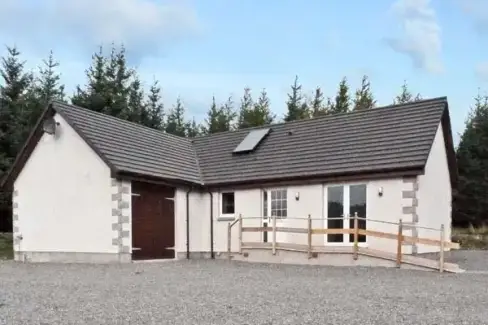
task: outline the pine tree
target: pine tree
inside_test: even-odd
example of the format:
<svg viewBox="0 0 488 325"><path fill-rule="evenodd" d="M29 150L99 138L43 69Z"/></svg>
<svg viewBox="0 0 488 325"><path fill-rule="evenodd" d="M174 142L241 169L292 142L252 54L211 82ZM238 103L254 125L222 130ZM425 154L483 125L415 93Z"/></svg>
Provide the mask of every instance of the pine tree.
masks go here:
<svg viewBox="0 0 488 325"><path fill-rule="evenodd" d="M354 106L353 110L357 110L368 109L372 108L375 106L376 102L372 93L369 79L365 74L362 78L361 84L360 88L356 90L354 102Z"/></svg>
<svg viewBox="0 0 488 325"><path fill-rule="evenodd" d="M186 136L190 138L200 135L200 128L198 124L196 123L195 118L192 118L192 120L188 122L187 121L186 130Z"/></svg>
<svg viewBox="0 0 488 325"><path fill-rule="evenodd" d="M314 94L314 97L311 103L312 112L312 116L315 117L326 115L327 111L326 112L326 107L324 104L324 95L320 87L316 87Z"/></svg>
<svg viewBox="0 0 488 325"><path fill-rule="evenodd" d="M229 96L226 102L222 105L220 109L220 113L218 119L219 129L222 131L229 131L234 129L234 122L237 116L237 114L235 110L234 109L234 102L232 96Z"/></svg>
<svg viewBox="0 0 488 325"><path fill-rule="evenodd" d="M1 59L0 75L4 81L0 85L0 179L2 179L5 173L11 166L16 156L26 139L25 134L27 134L29 124L25 114L28 110L30 94L32 91L32 86L33 78L32 74L25 71L25 62L21 61L19 50L15 47L7 47L7 55ZM0 188L0 211L10 211L12 199L12 192Z"/></svg>
<svg viewBox="0 0 488 325"><path fill-rule="evenodd" d="M48 103L52 100L65 101L65 93L64 91L65 87L61 82L60 74L56 71L59 66L59 62L55 61L53 52L51 51L47 60L43 60L43 65L39 69L38 75L34 80L32 90L29 94L28 104L24 113L23 119L25 120L27 124L24 136L26 136L39 118Z"/></svg>
<svg viewBox="0 0 488 325"><path fill-rule="evenodd" d="M344 77L341 81L339 85L339 89L337 94L335 98L335 102L332 108L332 113L342 113L349 112L350 110L350 105L349 86L347 82L347 79Z"/></svg>
<svg viewBox="0 0 488 325"><path fill-rule="evenodd" d="M394 102L394 104L403 104L416 101L423 99L422 98L420 94L418 94L415 96L411 93L408 87L406 80L405 80L402 86L401 93L395 97Z"/></svg>
<svg viewBox="0 0 488 325"><path fill-rule="evenodd" d="M331 97L327 97L327 98L324 110L325 111L325 115L333 114L335 109L335 104L332 98Z"/></svg>
<svg viewBox="0 0 488 325"><path fill-rule="evenodd" d="M54 100L65 101L65 86L61 82L61 78L60 74L55 71L60 66L59 62L54 59L54 55L51 50L47 60L43 60L43 64L44 66L39 69L39 76L36 80L35 90L36 96L40 101L41 99L43 105L47 104L49 101Z"/></svg>
<svg viewBox="0 0 488 325"><path fill-rule="evenodd" d="M33 74L24 72L26 62L20 61L20 53L17 47L7 47L7 57L2 57L2 67L0 70L0 74L5 82L1 89L0 95L4 103L14 103L20 101L33 81Z"/></svg>
<svg viewBox="0 0 488 325"><path fill-rule="evenodd" d="M287 112L284 119L287 122L306 118L310 117L309 116L308 106L304 102L304 98L302 94L302 86L298 82L298 76L296 76L293 85L291 85L291 95L289 92L288 96L287 107Z"/></svg>
<svg viewBox="0 0 488 325"><path fill-rule="evenodd" d="M136 76L129 86L128 111L127 109L128 115L126 116L123 115L118 117L124 118L130 121L138 123L143 125L147 125L150 123L149 119L149 115L144 105L144 93L140 79ZM125 112L125 109L117 113L121 114Z"/></svg>
<svg viewBox="0 0 488 325"><path fill-rule="evenodd" d="M112 103L107 103L107 94L109 91L110 87L106 72L107 61L103 54L103 49L101 46L98 52L92 55L92 63L86 72L86 76L88 80L86 87L83 89L78 85L74 94L71 99L72 104L87 108L97 112L104 112L107 106Z"/></svg>
<svg viewBox="0 0 488 325"><path fill-rule="evenodd" d="M29 126L29 120L25 113L28 109L30 93L33 80L33 76L30 72L25 72L25 63L19 59L21 54L16 47L7 47L7 56L2 58L2 62L0 70L0 74L3 80L3 84L0 88L0 150L5 156L8 161L0 164L9 166L15 157L22 144L25 142L25 135Z"/></svg>
<svg viewBox="0 0 488 325"><path fill-rule="evenodd" d="M252 124L252 119L254 102L253 101L250 88L246 87L244 90L244 94L242 98L241 97L241 102L239 111L238 124L238 128L241 129L250 127Z"/></svg>
<svg viewBox="0 0 488 325"><path fill-rule="evenodd" d="M267 94L266 89L262 89L261 93L257 100L257 101L254 105L254 122L249 126L258 126L267 125L272 123L276 117L271 111L270 106L270 100Z"/></svg>
<svg viewBox="0 0 488 325"><path fill-rule="evenodd" d="M167 120L165 131L168 133L184 137L186 134L186 128L187 124L185 122L185 109L182 102L180 97L178 97L176 104L170 111L168 115Z"/></svg>
<svg viewBox="0 0 488 325"><path fill-rule="evenodd" d="M488 223L488 201L486 194L488 191L488 97L478 94L467 121L465 130L461 138L456 154L459 178L457 188L453 194L453 202L452 206L453 216L453 225L465 227L469 225L478 226Z"/></svg>
<svg viewBox="0 0 488 325"><path fill-rule="evenodd" d="M72 103L95 111L104 113L124 119L134 120L134 107L129 108L129 104L131 93L140 81L135 80L138 78L136 72L128 67L125 53L125 49L122 45L118 51L113 44L109 57L104 56L102 46L99 51L92 56L92 63L86 73L88 81L83 90L79 85L71 100ZM131 97L134 101L134 92ZM146 114L141 111L139 115Z"/></svg>
<svg viewBox="0 0 488 325"><path fill-rule="evenodd" d="M302 114L300 119L303 119L310 118L311 114L310 110L310 106L307 98L304 95L302 102L300 106L300 110L301 114Z"/></svg>
<svg viewBox="0 0 488 325"><path fill-rule="evenodd" d="M156 129L160 129L160 130L164 129L164 105L162 101L161 88L158 81L156 79L149 89L149 93L146 105L146 110L147 108L149 118L147 126Z"/></svg>
<svg viewBox="0 0 488 325"><path fill-rule="evenodd" d="M130 115L130 109L128 101L130 101L131 96L131 92L141 84L135 70L131 69L127 66L126 51L124 46L122 44L118 52L114 44L113 43L110 57L107 61L106 72L105 70L108 86L106 113L110 115L125 119L128 119ZM141 115L148 114L141 111Z"/></svg>
<svg viewBox="0 0 488 325"><path fill-rule="evenodd" d="M256 102L253 102L250 96L250 91L247 89L245 89L245 93L241 102L241 105L239 121L239 129L251 127L255 127L270 124L272 123L275 117L272 113L270 109L270 100L265 89L262 89L258 98Z"/></svg>
<svg viewBox="0 0 488 325"><path fill-rule="evenodd" d="M207 117L205 120L206 125L204 128L204 133L207 134L211 134L223 131L220 128L220 119L221 111L217 106L215 96L213 96L212 99L212 103L207 113Z"/></svg>

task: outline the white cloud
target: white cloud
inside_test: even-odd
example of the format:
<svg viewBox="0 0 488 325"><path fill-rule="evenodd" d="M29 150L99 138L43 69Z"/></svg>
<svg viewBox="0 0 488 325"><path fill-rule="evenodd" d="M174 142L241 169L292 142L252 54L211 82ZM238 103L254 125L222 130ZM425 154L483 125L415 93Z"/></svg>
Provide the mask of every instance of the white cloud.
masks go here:
<svg viewBox="0 0 488 325"><path fill-rule="evenodd" d="M400 21L402 28L402 35L398 37L386 38L387 44L394 50L410 57L415 67L422 69L430 73L439 73L443 71L443 65L441 59L442 44L441 37L441 28L437 20L436 13L434 9L430 6L430 0L398 0L391 6L391 13Z"/></svg>
<svg viewBox="0 0 488 325"><path fill-rule="evenodd" d="M37 43L41 47L48 42L50 48L58 46L70 47L92 51L94 46L109 42L124 43L128 50L137 56L142 57L159 53L178 41L201 33L202 27L194 10L183 1L171 0L161 0L157 1L149 0L46 0L38 2L34 0L4 0L0 9L0 29L2 34L16 35L15 40ZM24 24L17 24L20 16Z"/></svg>

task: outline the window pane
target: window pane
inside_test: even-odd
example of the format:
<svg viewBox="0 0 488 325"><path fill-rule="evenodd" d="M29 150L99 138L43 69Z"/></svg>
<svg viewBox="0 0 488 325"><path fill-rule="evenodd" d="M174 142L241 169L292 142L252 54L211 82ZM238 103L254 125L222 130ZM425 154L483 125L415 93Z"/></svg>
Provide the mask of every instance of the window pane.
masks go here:
<svg viewBox="0 0 488 325"><path fill-rule="evenodd" d="M328 187L327 192L328 207L327 208L327 216L329 219L327 222L327 227L330 229L343 229L343 219L330 219L333 218L339 218L343 216L344 207L343 205L344 197L344 193L343 186L335 186L333 187ZM327 242L343 242L343 234L331 234L327 235Z"/></svg>
<svg viewBox="0 0 488 325"><path fill-rule="evenodd" d="M263 191L263 217L267 217L268 215L268 195L267 191Z"/></svg>
<svg viewBox="0 0 488 325"><path fill-rule="evenodd" d="M272 202L274 200L276 200L276 191L271 191L271 198Z"/></svg>
<svg viewBox="0 0 488 325"><path fill-rule="evenodd" d="M277 210L277 202L276 200L272 200L271 205L271 211L273 211Z"/></svg>
<svg viewBox="0 0 488 325"><path fill-rule="evenodd" d="M287 190L282 190L282 197L285 201L287 198Z"/></svg>
<svg viewBox="0 0 488 325"><path fill-rule="evenodd" d="M358 185L350 185L350 213L352 218L357 212L358 217L362 218L366 218L366 203L367 199L366 194L366 184L362 184ZM366 229L366 220L358 219L358 227L361 229ZM362 235L359 235L358 240L360 242L366 242L366 236ZM354 229L354 220L355 219L351 218L351 223L350 227ZM350 234L350 242L354 242L354 236Z"/></svg>
<svg viewBox="0 0 488 325"><path fill-rule="evenodd" d="M222 193L222 214L233 214L235 213L234 204L234 193Z"/></svg>

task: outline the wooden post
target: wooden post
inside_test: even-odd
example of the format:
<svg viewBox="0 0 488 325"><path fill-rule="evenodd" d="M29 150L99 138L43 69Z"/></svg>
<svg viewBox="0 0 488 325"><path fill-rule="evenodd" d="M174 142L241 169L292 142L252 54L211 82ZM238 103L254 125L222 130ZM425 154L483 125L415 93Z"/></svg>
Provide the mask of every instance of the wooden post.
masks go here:
<svg viewBox="0 0 488 325"><path fill-rule="evenodd" d="M444 248L445 242L445 229L444 224L441 225L440 234L440 254L439 267L439 271L442 273L444 270L444 252L445 246Z"/></svg>
<svg viewBox="0 0 488 325"><path fill-rule="evenodd" d="M272 219L272 226L273 230L272 235L272 254L275 255L276 255L276 216L277 215L273 214Z"/></svg>
<svg viewBox="0 0 488 325"><path fill-rule="evenodd" d="M238 244L239 254L242 254L242 229L243 225L242 224L243 220L242 218L242 214L239 214L239 219L238 224L239 222L238 228L239 226L238 230L239 242Z"/></svg>
<svg viewBox="0 0 488 325"><path fill-rule="evenodd" d="M308 258L311 259L312 257L312 221L310 213L308 216L308 233L307 231L308 239Z"/></svg>
<svg viewBox="0 0 488 325"><path fill-rule="evenodd" d="M402 219L400 219L399 222L398 232L397 241L397 252L396 265L399 269L401 267L402 255L403 234L403 226Z"/></svg>
<svg viewBox="0 0 488 325"><path fill-rule="evenodd" d="M357 212L355 212L354 217L354 240L353 255L353 259L356 260L358 259L358 253L359 249L358 244L359 235L358 216Z"/></svg>
<svg viewBox="0 0 488 325"><path fill-rule="evenodd" d="M228 258L230 261L231 257L231 224L229 221L228 226L228 240L227 245L228 247L227 246Z"/></svg>

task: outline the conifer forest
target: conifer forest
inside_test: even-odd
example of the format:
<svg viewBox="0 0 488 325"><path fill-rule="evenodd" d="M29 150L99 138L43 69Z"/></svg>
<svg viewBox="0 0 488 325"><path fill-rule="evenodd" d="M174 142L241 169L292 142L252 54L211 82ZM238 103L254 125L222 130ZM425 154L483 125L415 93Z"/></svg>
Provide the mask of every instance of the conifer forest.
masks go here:
<svg viewBox="0 0 488 325"><path fill-rule="evenodd" d="M92 55L91 65L86 69L85 80L80 80L75 90L68 93L63 84L60 76L61 66L51 51L42 62L38 70L33 72L26 69L20 48L12 46L5 49L0 65L0 178L10 167L37 120L49 101L58 100L114 116L183 137L191 137L270 124L374 108L377 104L368 76L363 76L358 89L351 89L347 78L338 81L337 88L329 92L331 96L326 96L321 88L303 89L298 76L291 80L286 102L273 104L284 108L285 113L280 115L271 110L271 104L266 89L256 89L244 88L240 97L216 98L210 94L206 116L203 121L197 121L189 113L181 97L170 105L164 100L163 89L157 80L141 80L136 69L129 65L124 47L100 48ZM458 227L477 226L488 224L488 126L488 99L486 95L479 94L465 107L470 107L470 113L456 150L458 166L459 182L453 192L453 225ZM6 190L0 193L0 232L11 230L11 193ZM398 87L398 94L391 99L391 104L401 104L421 99L421 94L412 92L406 82Z"/></svg>

